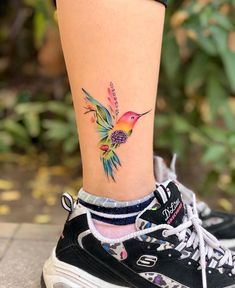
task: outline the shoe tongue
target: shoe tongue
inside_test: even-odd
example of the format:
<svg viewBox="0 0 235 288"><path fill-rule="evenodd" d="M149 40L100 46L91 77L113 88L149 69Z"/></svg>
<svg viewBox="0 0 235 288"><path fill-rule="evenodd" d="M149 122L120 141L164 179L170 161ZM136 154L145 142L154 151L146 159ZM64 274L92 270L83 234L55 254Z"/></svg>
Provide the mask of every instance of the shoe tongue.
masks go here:
<svg viewBox="0 0 235 288"><path fill-rule="evenodd" d="M154 172L155 178L158 183L161 183L169 179L169 169L166 164L166 163L163 158L162 158L158 156L154 156Z"/></svg>
<svg viewBox="0 0 235 288"><path fill-rule="evenodd" d="M175 183L171 181L167 181L159 185L154 193L155 194L155 198L151 204L137 217L136 223L136 227L140 230L151 227L154 223L155 225L162 224L167 224L175 227L182 224L185 213L184 205L182 201L181 194L178 188Z"/></svg>

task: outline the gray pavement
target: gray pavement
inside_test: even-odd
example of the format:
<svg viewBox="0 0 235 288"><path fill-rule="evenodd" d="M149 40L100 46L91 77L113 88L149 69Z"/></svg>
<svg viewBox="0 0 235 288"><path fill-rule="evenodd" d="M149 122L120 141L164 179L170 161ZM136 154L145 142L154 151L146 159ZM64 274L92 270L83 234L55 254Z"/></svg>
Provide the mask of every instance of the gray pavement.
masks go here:
<svg viewBox="0 0 235 288"><path fill-rule="evenodd" d="M0 288L40 288L40 279L42 268L44 262L50 254L51 249L54 247L61 232L62 226L54 225L48 225L30 224L24 223L20 224L10 223L0 223Z"/></svg>

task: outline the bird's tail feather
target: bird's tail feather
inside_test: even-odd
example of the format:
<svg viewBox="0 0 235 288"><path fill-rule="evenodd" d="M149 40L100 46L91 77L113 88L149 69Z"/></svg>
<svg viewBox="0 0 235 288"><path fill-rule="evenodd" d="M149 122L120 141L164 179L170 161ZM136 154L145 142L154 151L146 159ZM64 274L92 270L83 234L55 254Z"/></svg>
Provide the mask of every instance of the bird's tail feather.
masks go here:
<svg viewBox="0 0 235 288"><path fill-rule="evenodd" d="M120 167L121 165L121 163L117 155L114 151L110 149L110 150L103 154L102 153L101 160L103 164L104 169L107 176L107 177L111 177L115 182L114 171L115 170L117 170L119 165Z"/></svg>

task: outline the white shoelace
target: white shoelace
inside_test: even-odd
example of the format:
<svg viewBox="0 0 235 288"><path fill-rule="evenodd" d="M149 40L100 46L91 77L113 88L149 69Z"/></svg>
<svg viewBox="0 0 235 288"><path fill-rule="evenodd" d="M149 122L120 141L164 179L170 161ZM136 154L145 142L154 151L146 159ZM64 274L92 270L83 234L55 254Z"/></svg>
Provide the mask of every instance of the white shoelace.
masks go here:
<svg viewBox="0 0 235 288"><path fill-rule="evenodd" d="M232 273L235 274L235 263L233 259L233 254L230 250L225 248L221 248L218 240L211 234L201 226L202 222L199 217L197 213L201 213L204 215L208 215L211 211L209 207L205 202L201 201L196 201L196 196L194 192L188 188L178 181L177 182L176 166L177 155L174 154L169 168L167 170L168 176L171 180L176 181L178 187L180 191L186 199L188 203L186 206L188 218L185 222L177 227L165 232L165 236L168 236L176 234L179 236L179 240L185 239L187 229L192 226L194 227L195 231L192 232L188 240L183 245L181 244L175 248L180 251L191 246L195 249L199 246L200 257L200 261L202 273L203 288L207 288L206 273L206 255L210 260L214 253L214 250L219 248L223 250L224 254L218 261L218 267L222 267L225 263L231 266L233 266Z"/></svg>
<svg viewBox="0 0 235 288"><path fill-rule="evenodd" d="M134 232L126 236L122 237L118 239L110 239L105 237L98 232L95 227L90 213L91 212L87 211L88 220L88 224L90 228L91 233L93 233L96 238L105 243L114 244L123 242L132 238L139 237L153 232L159 230L163 229L162 236L167 237L173 235L177 236L181 244L175 247L176 250L181 251L187 248L191 247L195 250L198 249L200 258L200 264L202 272L202 278L203 288L207 288L207 279L206 272L207 264L206 259L210 260L215 255L216 251L215 249L221 249L224 253L218 261L218 267L222 267L225 263L232 267L231 272L233 274L235 274L235 263L233 259L233 255L231 251L225 248L221 248L219 241L211 234L201 226L201 222L202 222L198 216L196 205L196 200L194 195L193 205L185 205L187 212L187 216L185 216L184 222L175 228L169 225L164 224L160 225L156 225L150 228L145 229ZM189 235L186 233L189 232Z"/></svg>
<svg viewBox="0 0 235 288"><path fill-rule="evenodd" d="M175 228L172 228L164 231L164 236L177 235L181 243L175 249L179 251L185 250L183 248L194 247L194 251L198 247L200 255L200 263L202 271L202 278L203 288L207 288L206 263L206 257L209 261L213 257L215 252L214 249L219 249L219 248L223 250L224 254L218 261L218 267L222 267L224 264L228 264L229 266L233 267L231 271L235 275L235 263L233 259L233 255L231 251L227 249L221 247L219 241L211 234L201 226L202 222L198 216L198 212L197 212L195 196L194 195L193 205L186 205L187 213L187 220L182 224ZM188 239L185 237L189 227L194 227ZM183 241L184 245L181 244ZM184 240L187 239L187 241Z"/></svg>

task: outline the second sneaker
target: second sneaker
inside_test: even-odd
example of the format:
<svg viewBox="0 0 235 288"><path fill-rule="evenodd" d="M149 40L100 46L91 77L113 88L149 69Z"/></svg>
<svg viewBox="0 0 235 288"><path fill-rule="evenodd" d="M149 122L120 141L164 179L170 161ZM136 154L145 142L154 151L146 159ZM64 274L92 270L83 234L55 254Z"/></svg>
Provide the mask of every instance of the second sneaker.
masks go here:
<svg viewBox="0 0 235 288"><path fill-rule="evenodd" d="M230 213L217 211L212 210L205 202L201 201L197 201L196 205L199 216L201 218L203 227L207 229L211 233L218 239L219 239L221 244L226 247L231 249L235 249L235 215ZM175 169L175 164L176 156L173 157L173 160L170 168L167 166L162 158L158 156L155 156L154 159L155 177L157 182L161 182L167 179L171 179L177 182L177 184L183 196L184 201L189 204L193 202L194 197L196 197L194 192L185 186L177 180L177 175Z"/></svg>

